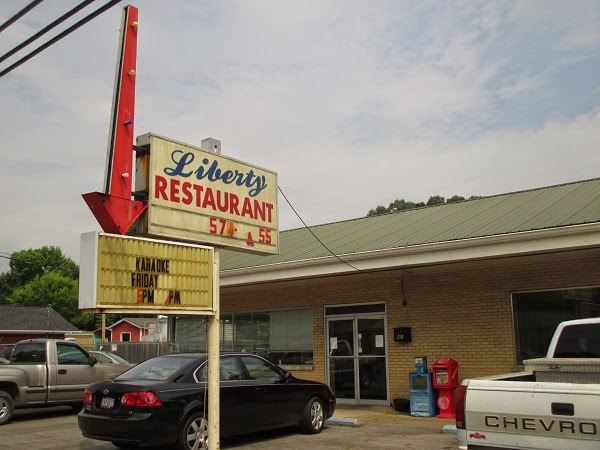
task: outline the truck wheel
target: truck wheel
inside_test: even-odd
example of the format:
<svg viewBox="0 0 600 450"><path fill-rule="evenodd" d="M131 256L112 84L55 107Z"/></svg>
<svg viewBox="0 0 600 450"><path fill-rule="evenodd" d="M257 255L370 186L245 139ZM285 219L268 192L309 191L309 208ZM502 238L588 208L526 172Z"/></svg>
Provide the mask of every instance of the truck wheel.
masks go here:
<svg viewBox="0 0 600 450"><path fill-rule="evenodd" d="M201 411L190 415L186 420L183 427L181 428L177 444L177 450L203 450L208 449L208 420Z"/></svg>
<svg viewBox="0 0 600 450"><path fill-rule="evenodd" d="M324 425L324 410L322 401L316 397L312 397L306 404L300 421L300 425L303 432L309 434L315 434L320 433Z"/></svg>
<svg viewBox="0 0 600 450"><path fill-rule="evenodd" d="M6 423L12 418L14 411L14 401L11 395L4 391L0 391L0 426Z"/></svg>

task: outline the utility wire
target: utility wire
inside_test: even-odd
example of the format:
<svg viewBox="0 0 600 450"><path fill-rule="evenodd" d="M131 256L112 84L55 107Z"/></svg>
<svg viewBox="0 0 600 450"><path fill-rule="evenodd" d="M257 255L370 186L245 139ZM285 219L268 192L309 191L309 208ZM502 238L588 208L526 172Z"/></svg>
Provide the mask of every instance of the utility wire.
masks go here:
<svg viewBox="0 0 600 450"><path fill-rule="evenodd" d="M0 78L7 74L41 52L71 33L117 4L122 0L112 0L92 13L82 19L64 31L48 41L16 62L0 73Z"/></svg>
<svg viewBox="0 0 600 450"><path fill-rule="evenodd" d="M42 36L87 6L95 0L86 0L81 3L60 17L38 32L17 46L0 57L0 64L2 62Z"/></svg>
<svg viewBox="0 0 600 450"><path fill-rule="evenodd" d="M7 28L19 19L41 3L44 0L34 0L28 5L0 26L0 32L4 31Z"/></svg>
<svg viewBox="0 0 600 450"><path fill-rule="evenodd" d="M357 271L364 272L364 271L360 269L345 261L336 254L326 245L322 242L305 222L292 205L280 187L278 185L278 189L288 204L304 226L314 237L328 252L341 262L352 268Z"/></svg>

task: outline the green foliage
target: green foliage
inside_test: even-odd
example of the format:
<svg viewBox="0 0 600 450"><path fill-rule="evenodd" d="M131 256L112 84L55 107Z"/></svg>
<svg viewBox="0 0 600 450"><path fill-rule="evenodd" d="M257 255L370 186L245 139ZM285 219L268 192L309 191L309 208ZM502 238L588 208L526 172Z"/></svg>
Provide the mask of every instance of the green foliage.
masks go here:
<svg viewBox="0 0 600 450"><path fill-rule="evenodd" d="M437 195L433 196L431 196L426 203L428 207L429 206L440 205L445 203L445 198L441 196Z"/></svg>
<svg viewBox="0 0 600 450"><path fill-rule="evenodd" d="M83 314L78 308L78 284L77 280L66 276L58 272L49 272L37 277L33 280L22 286L15 289L11 295L12 303L17 305L43 307L50 306L68 321L80 329L88 329L94 326L94 317L91 315Z"/></svg>
<svg viewBox="0 0 600 450"><path fill-rule="evenodd" d="M454 195L446 200L446 203L454 203L464 201L465 199L464 197L456 195Z"/></svg>
<svg viewBox="0 0 600 450"><path fill-rule="evenodd" d="M10 272L6 272L4 273L0 273L0 305L6 305L10 304L9 297L13 290L15 285L13 278Z"/></svg>
<svg viewBox="0 0 600 450"><path fill-rule="evenodd" d="M76 263L71 259L64 255L59 247L53 246L45 246L38 249L31 249L15 252L11 255L10 266L10 272L16 284L20 286L32 281L38 276L54 271L70 278L77 280L79 275L79 269Z"/></svg>
<svg viewBox="0 0 600 450"><path fill-rule="evenodd" d="M369 217L391 213L395 213L400 211L423 207L426 206L431 206L454 203L466 200L464 196L455 195L447 199L439 195L435 195L430 197L426 203L422 202L414 202L403 199L397 199L390 203L388 207L385 207L380 205L368 212L367 217ZM468 199L471 200L482 198L481 196L472 196Z"/></svg>
<svg viewBox="0 0 600 450"><path fill-rule="evenodd" d="M54 310L75 326L83 330L93 330L97 328L95 322L97 318L93 315L85 314L80 311L78 305L78 288L79 268L75 262L63 254L60 248L53 246L45 246L38 249L31 249L15 252L11 256L9 272L0 274L0 304L9 305L44 307L51 305Z"/></svg>

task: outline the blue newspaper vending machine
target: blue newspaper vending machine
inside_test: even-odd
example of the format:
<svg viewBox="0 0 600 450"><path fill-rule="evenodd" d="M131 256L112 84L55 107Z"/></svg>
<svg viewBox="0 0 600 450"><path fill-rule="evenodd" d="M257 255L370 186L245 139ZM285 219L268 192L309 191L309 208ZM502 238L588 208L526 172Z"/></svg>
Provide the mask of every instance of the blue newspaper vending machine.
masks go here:
<svg viewBox="0 0 600 450"><path fill-rule="evenodd" d="M427 356L414 357L415 371L409 374L410 396L410 415L415 416L434 417L436 414L437 396L432 384L432 374L427 371Z"/></svg>

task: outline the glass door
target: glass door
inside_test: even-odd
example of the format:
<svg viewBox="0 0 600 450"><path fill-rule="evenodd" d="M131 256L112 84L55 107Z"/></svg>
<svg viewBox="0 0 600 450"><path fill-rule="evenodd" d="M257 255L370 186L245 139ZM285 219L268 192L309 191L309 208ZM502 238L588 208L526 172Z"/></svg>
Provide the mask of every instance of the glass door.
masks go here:
<svg viewBox="0 0 600 450"><path fill-rule="evenodd" d="M387 379L385 333L385 316L370 316L366 317L356 316L351 318L331 318L327 320L328 346L328 371L329 383L338 400L342 401L346 400L351 403L378 403L387 402Z"/></svg>

